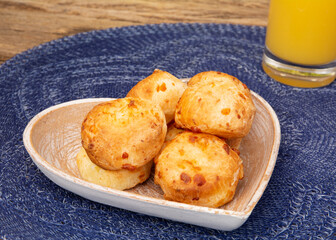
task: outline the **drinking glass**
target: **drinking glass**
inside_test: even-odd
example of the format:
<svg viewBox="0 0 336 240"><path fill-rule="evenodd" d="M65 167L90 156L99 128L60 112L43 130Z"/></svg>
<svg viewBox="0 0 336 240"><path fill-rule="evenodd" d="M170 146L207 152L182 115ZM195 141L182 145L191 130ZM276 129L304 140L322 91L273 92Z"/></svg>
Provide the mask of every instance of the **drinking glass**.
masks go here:
<svg viewBox="0 0 336 240"><path fill-rule="evenodd" d="M269 76L278 81L285 84L298 87L321 87L329 84L336 78L336 0L270 0L268 25L267 27L266 40L262 64L264 70Z"/></svg>

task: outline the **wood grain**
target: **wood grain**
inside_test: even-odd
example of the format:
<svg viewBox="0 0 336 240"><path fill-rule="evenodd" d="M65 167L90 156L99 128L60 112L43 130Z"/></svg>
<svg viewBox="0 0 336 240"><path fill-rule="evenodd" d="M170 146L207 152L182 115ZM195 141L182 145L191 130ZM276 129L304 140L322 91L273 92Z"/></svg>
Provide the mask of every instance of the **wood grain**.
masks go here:
<svg viewBox="0 0 336 240"><path fill-rule="evenodd" d="M164 23L190 22L211 23L227 23L251 25L260 25L264 26L267 24L268 4L268 0L213 0L209 1L205 0L128 0L127 1L119 0L112 1L106 0L82 0L0 0L0 64L17 54L23 51L48 41L82 32L98 29L136 25Z"/></svg>

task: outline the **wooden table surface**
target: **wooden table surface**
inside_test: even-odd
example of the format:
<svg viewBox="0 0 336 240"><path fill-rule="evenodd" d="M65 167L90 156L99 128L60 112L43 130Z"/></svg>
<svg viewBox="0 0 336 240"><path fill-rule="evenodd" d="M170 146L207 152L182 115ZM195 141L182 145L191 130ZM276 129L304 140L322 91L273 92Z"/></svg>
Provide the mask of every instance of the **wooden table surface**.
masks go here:
<svg viewBox="0 0 336 240"><path fill-rule="evenodd" d="M226 23L267 26L268 0L184 0L78 0L0 0L0 64L21 52L45 42L82 32L90 31L90 30L124 26L163 23L191 22L210 23Z"/></svg>

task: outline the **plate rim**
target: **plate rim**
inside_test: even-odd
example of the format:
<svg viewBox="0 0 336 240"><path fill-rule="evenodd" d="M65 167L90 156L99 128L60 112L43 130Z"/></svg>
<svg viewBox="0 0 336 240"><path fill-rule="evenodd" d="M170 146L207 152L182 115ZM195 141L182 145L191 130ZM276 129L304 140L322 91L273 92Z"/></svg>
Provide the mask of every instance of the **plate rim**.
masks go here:
<svg viewBox="0 0 336 240"><path fill-rule="evenodd" d="M73 183L92 190L110 194L121 197L153 204L179 209L219 215L232 216L245 221L250 215L263 194L268 184L276 163L280 143L281 133L279 120L275 112L269 103L259 95L251 90L251 94L267 109L268 113L271 117L275 134L274 134L272 150L267 166L257 188L245 209L239 212L231 210L227 210L218 208L212 208L193 205L145 196L130 192L113 189L88 182L75 176L72 176L58 169L43 158L33 146L31 139L31 133L34 126L42 117L47 115L58 109L72 105L93 102L100 102L112 100L117 98L88 98L73 100L54 105L43 110L37 114L29 121L24 130L23 135L23 142L26 149L36 166L46 175L41 167L55 175ZM55 181L51 179L54 183Z"/></svg>

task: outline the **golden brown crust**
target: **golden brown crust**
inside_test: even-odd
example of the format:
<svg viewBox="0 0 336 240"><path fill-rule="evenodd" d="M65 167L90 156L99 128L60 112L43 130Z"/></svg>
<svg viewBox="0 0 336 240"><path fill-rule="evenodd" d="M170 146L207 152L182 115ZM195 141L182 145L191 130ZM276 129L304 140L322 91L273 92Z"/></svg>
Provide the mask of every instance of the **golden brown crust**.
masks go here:
<svg viewBox="0 0 336 240"><path fill-rule="evenodd" d="M186 131L191 131L185 129L177 128L174 122L173 122L167 125L167 132L165 140L165 144L170 141L174 138L179 134ZM230 147L238 150L240 146L242 139L243 138L229 138L231 139L222 138L223 140L227 142L227 143Z"/></svg>
<svg viewBox="0 0 336 240"><path fill-rule="evenodd" d="M174 122L173 122L169 124L168 124L167 128L167 132L165 140L165 142L168 142L175 138L177 135L181 133L186 131L187 130L176 128L176 127Z"/></svg>
<svg viewBox="0 0 336 240"><path fill-rule="evenodd" d="M167 123L171 122L174 118L175 113L176 105L179 99L187 86L187 85L177 78L171 74L167 72L156 69L151 75L137 83L132 89L128 92L127 97L136 97L149 100L161 107L165 114L166 120Z"/></svg>
<svg viewBox="0 0 336 240"><path fill-rule="evenodd" d="M246 85L234 77L224 73L211 71L209 72L203 72L196 75L189 81L187 88L182 95L177 105L175 116L175 120L177 128L182 128L189 129L194 132L202 132L211 134L228 139L233 138L241 138L248 134L251 127L256 109L252 100L251 94Z"/></svg>
<svg viewBox="0 0 336 240"><path fill-rule="evenodd" d="M131 170L146 164L154 158L160 150L165 138L167 128L164 114L160 108L155 106L149 101L138 98L129 98L118 99L97 105L88 113L82 124L82 129L81 134L82 140L82 144L92 162L104 169L111 170L115 170L126 169Z"/></svg>
<svg viewBox="0 0 336 240"><path fill-rule="evenodd" d="M209 134L186 132L177 135L173 140L171 140L154 161L156 165L154 181L163 189L165 199L191 204L210 207L218 207L232 200L239 179L243 178L243 166L241 160L235 151L232 151L225 141L215 136Z"/></svg>
<svg viewBox="0 0 336 240"><path fill-rule="evenodd" d="M174 122L171 122L171 123L167 125L167 132L165 140L163 145L162 146L161 151L165 148L167 144L179 134L188 130L183 129L180 129L176 128Z"/></svg>
<svg viewBox="0 0 336 240"><path fill-rule="evenodd" d="M124 169L118 170L106 170L94 164L89 158L84 148L81 148L76 158L77 164L81 177L85 180L102 186L109 187L114 189L123 190L131 188L145 181L149 178L153 161L149 162L143 166L140 167L133 170L128 170Z"/></svg>

